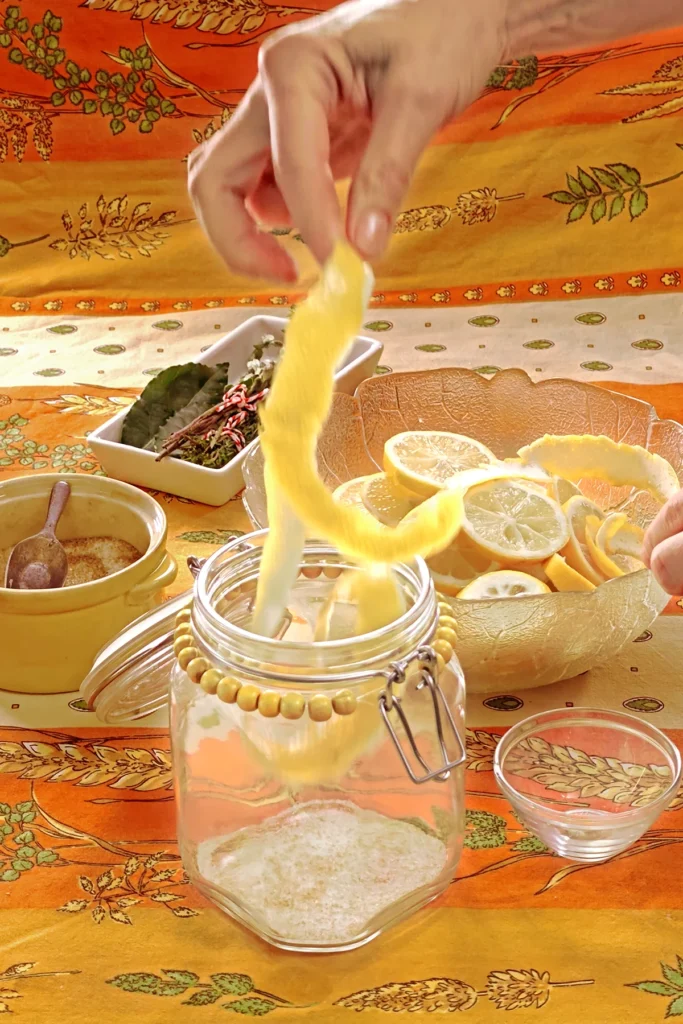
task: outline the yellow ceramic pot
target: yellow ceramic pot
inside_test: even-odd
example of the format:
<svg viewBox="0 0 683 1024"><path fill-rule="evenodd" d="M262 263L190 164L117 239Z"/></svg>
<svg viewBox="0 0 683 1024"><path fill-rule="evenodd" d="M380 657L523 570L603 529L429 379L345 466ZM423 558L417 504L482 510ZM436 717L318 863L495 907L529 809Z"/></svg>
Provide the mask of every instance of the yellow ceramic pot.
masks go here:
<svg viewBox="0 0 683 1024"><path fill-rule="evenodd" d="M142 552L142 557L127 568L94 582L58 589L38 591L17 591L0 586L0 688L14 692L33 693L56 693L76 690L92 665L95 655L116 633L160 601L163 589L174 581L178 566L166 549L167 526L165 514L157 502L141 490L113 479L78 474L69 476L72 494L57 530L58 539L93 536L111 536L125 540ZM0 551L39 531L44 523L50 492L59 475L35 474L0 482Z"/></svg>

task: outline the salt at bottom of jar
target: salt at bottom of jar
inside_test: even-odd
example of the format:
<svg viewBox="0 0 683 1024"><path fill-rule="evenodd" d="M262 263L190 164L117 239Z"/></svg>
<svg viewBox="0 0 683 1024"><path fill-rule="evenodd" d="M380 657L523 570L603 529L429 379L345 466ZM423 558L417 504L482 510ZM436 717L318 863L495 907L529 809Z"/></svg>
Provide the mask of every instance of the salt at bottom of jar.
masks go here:
<svg viewBox="0 0 683 1024"><path fill-rule="evenodd" d="M325 721L268 719L204 692L177 667L172 682L171 718L177 783L179 841L184 864L194 884L212 901L265 940L287 950L328 952L352 949L367 942L441 893L451 881L460 855L464 830L464 770L461 764L447 775L418 785L408 775L380 713L380 697L386 687L385 671L433 638L438 616L432 584L423 562L397 569L409 608L399 620L370 637L322 643L265 640L247 632L248 608L258 573L262 536L246 537L213 557L204 569L195 594L192 625L198 646L213 666L268 689L310 695L351 688L359 703L354 713ZM395 689L421 752L430 766L439 764L440 751L432 701L416 666ZM344 561L331 547L309 543L290 605L295 614L320 607ZM446 745L449 758L464 741L464 685L455 657L438 672L438 681L457 727L456 744ZM394 710L389 715L404 751L410 744Z"/></svg>

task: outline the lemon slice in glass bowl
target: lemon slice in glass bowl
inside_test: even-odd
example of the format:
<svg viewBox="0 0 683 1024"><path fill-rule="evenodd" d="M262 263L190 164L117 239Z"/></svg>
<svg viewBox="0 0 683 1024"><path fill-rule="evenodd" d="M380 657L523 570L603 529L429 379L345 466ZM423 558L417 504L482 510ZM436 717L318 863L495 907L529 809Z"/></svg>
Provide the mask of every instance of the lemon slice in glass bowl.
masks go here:
<svg viewBox="0 0 683 1024"><path fill-rule="evenodd" d="M589 516L595 516L601 522L604 518L604 512L593 502L582 494L570 498L563 506L563 511L566 517L569 529L569 540L561 552L569 566L596 586L604 582L606 577L597 567L591 557L586 538L586 522Z"/></svg>
<svg viewBox="0 0 683 1024"><path fill-rule="evenodd" d="M442 552L427 559L427 564L437 590L451 596L456 596L466 586L484 573L496 571L502 567L499 563L476 547L462 531L455 540Z"/></svg>
<svg viewBox="0 0 683 1024"><path fill-rule="evenodd" d="M590 556L597 569L609 579L614 579L637 571L644 568L644 564L641 559L627 554L608 554L604 547L606 530L603 530L602 536L599 541L600 532L611 517L602 521L596 516L587 516L585 527L585 539Z"/></svg>
<svg viewBox="0 0 683 1024"><path fill-rule="evenodd" d="M533 576L517 570L504 569L494 572L487 573L479 577L466 586L458 595L458 599L469 600L485 600L545 594L550 593L550 588L540 580Z"/></svg>
<svg viewBox="0 0 683 1024"><path fill-rule="evenodd" d="M469 488L464 499L464 511L463 530L481 551L501 562L537 562L547 558L562 548L569 541L569 530L566 518L558 502L518 479L497 479Z"/></svg>
<svg viewBox="0 0 683 1024"><path fill-rule="evenodd" d="M643 529L629 520L627 514L615 512L607 516L597 532L596 541L600 548L612 557L619 555L629 556L642 562L642 550L645 534Z"/></svg>
<svg viewBox="0 0 683 1024"><path fill-rule="evenodd" d="M596 585L580 573L571 567L561 555L555 554L545 564L545 572L547 577L558 592L590 592L596 590Z"/></svg>
<svg viewBox="0 0 683 1024"><path fill-rule="evenodd" d="M415 493L428 497L449 486L457 474L467 469L473 469L494 464L498 461L490 450L474 439L449 432L435 431L407 431L393 436L386 443L384 449L384 465L387 472L397 483Z"/></svg>
<svg viewBox="0 0 683 1024"><path fill-rule="evenodd" d="M393 527L397 526L399 522L425 500L424 496L409 490L398 483L386 473L380 473L366 477L360 490L361 502L365 507L377 520L385 525Z"/></svg>

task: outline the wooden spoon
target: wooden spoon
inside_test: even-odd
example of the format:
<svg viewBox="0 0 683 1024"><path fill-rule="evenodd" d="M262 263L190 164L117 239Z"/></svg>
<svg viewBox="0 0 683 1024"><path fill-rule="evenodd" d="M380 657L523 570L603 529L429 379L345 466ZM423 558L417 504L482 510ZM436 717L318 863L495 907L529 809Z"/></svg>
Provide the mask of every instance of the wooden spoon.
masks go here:
<svg viewBox="0 0 683 1024"><path fill-rule="evenodd" d="M12 549L6 569L5 586L12 589L42 589L59 588L63 586L68 570L68 560L65 550L56 537L55 530L71 493L70 486L66 481L60 480L52 488L45 525L39 533L20 542Z"/></svg>

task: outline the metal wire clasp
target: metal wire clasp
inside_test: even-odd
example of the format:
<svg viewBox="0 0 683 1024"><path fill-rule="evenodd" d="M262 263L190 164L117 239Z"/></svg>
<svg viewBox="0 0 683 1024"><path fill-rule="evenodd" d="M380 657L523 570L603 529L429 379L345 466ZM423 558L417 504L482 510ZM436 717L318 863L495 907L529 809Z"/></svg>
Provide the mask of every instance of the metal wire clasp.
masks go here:
<svg viewBox="0 0 683 1024"><path fill-rule="evenodd" d="M449 779L451 771L466 761L466 751L444 694L436 680L435 672L437 664L435 652L429 647L422 647L402 661L393 664L386 674L386 686L379 696L379 706L382 717L407 773L414 783L421 784L431 780L444 782ZM407 669L413 662L418 662L423 676L417 685L418 690L428 687L432 699L437 737L441 751L443 763L435 769L431 769L420 752L400 699L394 692L394 687L405 682ZM389 717L391 710L395 710L404 729L413 755L426 772L422 775L416 775ZM442 713L451 729L458 754L456 760L449 760L444 733Z"/></svg>

